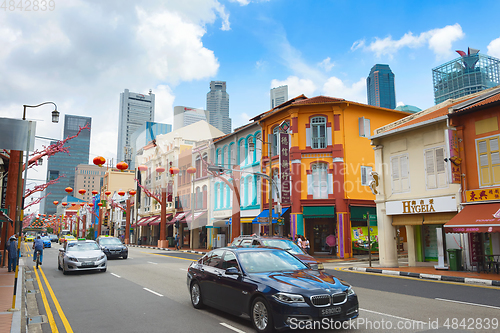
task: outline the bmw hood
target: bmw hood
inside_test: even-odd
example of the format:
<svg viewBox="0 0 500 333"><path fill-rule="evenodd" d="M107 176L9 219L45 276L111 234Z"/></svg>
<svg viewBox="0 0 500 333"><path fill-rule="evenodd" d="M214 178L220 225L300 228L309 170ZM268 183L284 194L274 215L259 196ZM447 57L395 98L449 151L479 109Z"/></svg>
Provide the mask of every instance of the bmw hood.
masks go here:
<svg viewBox="0 0 500 333"><path fill-rule="evenodd" d="M275 289L283 292L298 293L306 293L322 291L329 288L332 291L344 291L349 287L347 285L331 275L322 272L310 270L300 270L302 271L279 272L257 273L249 275L251 278L257 281L267 285Z"/></svg>

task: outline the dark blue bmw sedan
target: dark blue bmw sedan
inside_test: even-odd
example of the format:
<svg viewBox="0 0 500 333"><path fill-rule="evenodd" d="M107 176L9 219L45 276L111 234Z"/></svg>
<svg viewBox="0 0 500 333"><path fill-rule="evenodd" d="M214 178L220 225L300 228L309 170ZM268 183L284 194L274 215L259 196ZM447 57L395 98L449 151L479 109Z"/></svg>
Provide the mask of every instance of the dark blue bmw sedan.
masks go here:
<svg viewBox="0 0 500 333"><path fill-rule="evenodd" d="M187 282L192 304L196 308L201 308L206 305L240 316L249 317L257 332L271 332L275 329L295 328L299 322L320 322L325 319L329 321L344 321L356 318L358 314L358 299L352 288L346 283L322 271L312 270L300 260L284 250L271 248L220 248L212 251L190 265L187 276Z"/></svg>

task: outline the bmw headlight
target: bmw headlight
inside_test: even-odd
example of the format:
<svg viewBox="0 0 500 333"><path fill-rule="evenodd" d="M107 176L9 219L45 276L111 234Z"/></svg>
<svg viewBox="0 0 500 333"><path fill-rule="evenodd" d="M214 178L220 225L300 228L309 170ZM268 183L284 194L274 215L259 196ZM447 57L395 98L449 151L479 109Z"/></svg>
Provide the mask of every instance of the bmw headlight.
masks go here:
<svg viewBox="0 0 500 333"><path fill-rule="evenodd" d="M347 296L356 295L355 291L351 288L353 287L349 287L349 289L347 291Z"/></svg>
<svg viewBox="0 0 500 333"><path fill-rule="evenodd" d="M305 301L302 295L285 293L281 292L280 293L274 294L273 297L277 300L281 302L288 303L300 303L305 302Z"/></svg>
<svg viewBox="0 0 500 333"><path fill-rule="evenodd" d="M318 270L324 270L324 264L322 263L318 263L317 268L318 266Z"/></svg>

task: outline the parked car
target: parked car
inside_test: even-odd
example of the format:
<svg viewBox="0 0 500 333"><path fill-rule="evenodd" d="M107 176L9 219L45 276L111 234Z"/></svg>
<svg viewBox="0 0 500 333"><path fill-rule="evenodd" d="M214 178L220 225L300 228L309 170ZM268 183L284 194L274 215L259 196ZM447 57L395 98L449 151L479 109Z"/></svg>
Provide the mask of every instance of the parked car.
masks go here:
<svg viewBox="0 0 500 333"><path fill-rule="evenodd" d="M105 272L107 268L107 257L94 240L76 240L74 241L66 241L63 247L59 249L58 260L58 269L63 271L65 275L73 271L79 271L98 270Z"/></svg>
<svg viewBox="0 0 500 333"><path fill-rule="evenodd" d="M24 236L24 241L27 242L33 242L35 237L33 236L35 235L28 235L30 234Z"/></svg>
<svg viewBox="0 0 500 333"><path fill-rule="evenodd" d="M44 248L51 248L51 241L49 236L42 236L41 238L43 242Z"/></svg>
<svg viewBox="0 0 500 333"><path fill-rule="evenodd" d="M53 234L51 234L49 235L51 242L58 242L58 238L59 239L57 235Z"/></svg>
<svg viewBox="0 0 500 333"><path fill-rule="evenodd" d="M228 247L213 250L189 266L187 277L187 283L193 307L199 309L205 305L213 307L232 314L248 316L257 332L269 332L293 327L295 323L328 318L328 322L350 320L358 317L358 300L356 294L349 284L323 271L313 270L287 251L275 248L262 248Z"/></svg>
<svg viewBox="0 0 500 333"><path fill-rule="evenodd" d="M96 240L97 243L101 248L108 258L118 258L122 257L123 259L127 259L128 255L128 248L123 244L121 240L115 237L107 236L99 236Z"/></svg>
<svg viewBox="0 0 500 333"><path fill-rule="evenodd" d="M305 252L297 245L289 239L281 237L277 237L250 235L241 235L234 240L231 244L231 246L249 247L254 246L269 247L280 248L285 250L294 255L307 264L313 269L318 270L324 270L324 266L323 263L319 262L313 257Z"/></svg>

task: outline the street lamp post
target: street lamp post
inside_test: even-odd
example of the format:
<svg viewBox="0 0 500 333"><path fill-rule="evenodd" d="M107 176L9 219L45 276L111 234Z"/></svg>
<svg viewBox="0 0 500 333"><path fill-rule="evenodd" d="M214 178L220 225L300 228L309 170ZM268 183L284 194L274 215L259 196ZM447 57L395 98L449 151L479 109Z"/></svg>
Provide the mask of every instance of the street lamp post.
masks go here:
<svg viewBox="0 0 500 333"><path fill-rule="evenodd" d="M20 246L22 234L22 221L21 217L24 204L24 194L26 187L27 175L29 156L29 148L31 133L31 128L32 127L28 126L28 131L25 162L24 178L25 182L22 182L22 170L23 166L22 159L23 152L21 151L19 155L18 183L17 184L16 220L18 224L18 255L16 261L17 261L15 275L14 291L13 298L12 307L9 311L19 311L15 307L17 283L18 279L19 262L20 250ZM59 119L59 113L57 110L57 105L53 102L46 102L36 105L23 105L23 116L22 120L25 121L26 119L26 109L39 107L43 105L50 104L54 104L54 111L52 111L52 123L58 123Z"/></svg>
<svg viewBox="0 0 500 333"><path fill-rule="evenodd" d="M197 170L195 167L192 166L186 169L187 173L191 175L192 188L191 201L191 218L190 239L190 245L191 251L194 247L193 244L194 240L193 229L194 218L195 206L195 197L194 180L194 176Z"/></svg>

